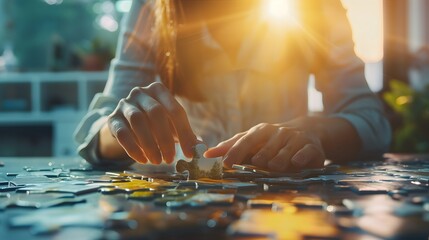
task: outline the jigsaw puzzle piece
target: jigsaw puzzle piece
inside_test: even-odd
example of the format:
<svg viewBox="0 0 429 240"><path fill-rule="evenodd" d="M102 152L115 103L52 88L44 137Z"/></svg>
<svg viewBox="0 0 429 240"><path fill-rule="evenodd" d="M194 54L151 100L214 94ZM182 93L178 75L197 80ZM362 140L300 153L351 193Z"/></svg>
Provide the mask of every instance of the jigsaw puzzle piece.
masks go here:
<svg viewBox="0 0 429 240"><path fill-rule="evenodd" d="M196 189L254 189L258 187L258 184L250 182L241 182L232 180L224 179L223 179L222 179L200 178L199 180L195 180L181 181L178 182L180 187L190 187Z"/></svg>
<svg viewBox="0 0 429 240"><path fill-rule="evenodd" d="M53 183L54 181L54 180L50 178L43 175L34 176L32 175L18 175L10 181L16 185L29 186L33 185L49 183Z"/></svg>
<svg viewBox="0 0 429 240"><path fill-rule="evenodd" d="M12 182L6 181L2 181L0 185L0 192L7 192L16 191L16 190L24 187L26 186L21 185L17 185Z"/></svg>
<svg viewBox="0 0 429 240"><path fill-rule="evenodd" d="M112 213L107 211L108 208L102 209L87 205L77 205L74 207L67 207L44 209L28 213L24 215L14 217L9 220L9 225L12 227L30 227L30 231L34 234L44 234L59 231L63 228L68 227L78 227L101 228L105 227L105 221Z"/></svg>
<svg viewBox="0 0 429 240"><path fill-rule="evenodd" d="M214 163L209 170L203 167L210 161L202 156L206 150L207 152L207 146L201 143L194 146L194 156L191 161L179 160L176 164L176 171L180 173L188 173L188 179L195 180L201 178L222 179L222 164L218 161L213 159Z"/></svg>
<svg viewBox="0 0 429 240"><path fill-rule="evenodd" d="M63 182L59 182L42 184L34 186L30 186L18 189L19 192L46 192L67 193L71 193L77 195L96 191L100 188L100 184L82 184L82 182L74 183L76 182L70 181L61 181Z"/></svg>
<svg viewBox="0 0 429 240"><path fill-rule="evenodd" d="M289 177L269 178L261 178L255 179L255 182L260 183L270 184L274 184L286 186L305 186L316 183L323 183L332 181L328 179L327 179L322 176L318 177L299 179Z"/></svg>
<svg viewBox="0 0 429 240"><path fill-rule="evenodd" d="M158 179L151 179L145 180L135 179L131 179L127 182L116 182L106 183L102 185L104 186L100 188L100 192L103 193L107 194L112 193L131 193L137 191L147 191L159 189L164 189L173 188L177 186L177 184Z"/></svg>
<svg viewBox="0 0 429 240"><path fill-rule="evenodd" d="M251 199L247 200L247 206L250 208L269 208L284 209L291 206L298 208L304 208L323 209L327 207L327 203L315 195L299 194L300 195L280 194L263 194Z"/></svg>
<svg viewBox="0 0 429 240"><path fill-rule="evenodd" d="M320 211L307 211L299 212L291 208L290 208L279 211L273 211L266 209L249 209L244 211L239 220L230 225L227 230L228 235L235 237L248 237L266 239L264 238L273 239L338 239L339 230L331 223L326 215L327 213Z"/></svg>
<svg viewBox="0 0 429 240"><path fill-rule="evenodd" d="M287 173L278 172L270 171L252 165L246 164L233 164L232 168L237 170L246 171L265 176L266 177L283 177L304 178L315 177L321 175L331 174L336 172L339 168L339 165L329 165L323 168L308 169L304 169L300 171Z"/></svg>
<svg viewBox="0 0 429 240"><path fill-rule="evenodd" d="M70 194L57 194L51 193L49 194L19 194L9 195L4 198L0 198L0 209L4 209L10 207L19 207L42 208L46 208L59 205L66 204L73 204L85 202L87 200L83 199L74 198L74 195Z"/></svg>
<svg viewBox="0 0 429 240"><path fill-rule="evenodd" d="M204 207L208 205L231 205L234 200L234 194L230 194L208 193L199 193L183 197L173 197L161 198L154 201L154 204L164 206L171 208L196 207Z"/></svg>

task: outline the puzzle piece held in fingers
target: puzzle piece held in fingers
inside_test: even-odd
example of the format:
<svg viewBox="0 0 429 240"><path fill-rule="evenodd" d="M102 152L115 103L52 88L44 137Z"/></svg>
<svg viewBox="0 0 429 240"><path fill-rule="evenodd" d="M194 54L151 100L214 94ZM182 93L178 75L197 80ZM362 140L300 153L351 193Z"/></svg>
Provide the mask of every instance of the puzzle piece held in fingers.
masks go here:
<svg viewBox="0 0 429 240"><path fill-rule="evenodd" d="M191 161L179 160L176 165L176 171L180 173L188 172L188 180L195 180L201 178L222 179L222 165L219 161L215 161L211 168L207 170L203 169L204 163L208 163L208 159L204 158L203 154L207 149L207 145L200 143L202 144L197 144L194 148L194 156Z"/></svg>

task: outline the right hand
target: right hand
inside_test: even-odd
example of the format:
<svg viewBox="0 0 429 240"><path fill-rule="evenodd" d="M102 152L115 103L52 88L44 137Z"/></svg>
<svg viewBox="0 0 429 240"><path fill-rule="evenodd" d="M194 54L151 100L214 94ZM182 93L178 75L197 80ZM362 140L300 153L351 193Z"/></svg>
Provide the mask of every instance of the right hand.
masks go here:
<svg viewBox="0 0 429 240"><path fill-rule="evenodd" d="M191 128L186 114L183 108L177 101L167 88L161 83L155 82L146 87L135 87L126 98L121 99L117 107L108 118L108 126L113 136L131 158L140 163L145 163L150 162L154 164L160 164L163 160L167 163L172 163L175 155L175 141L180 142L181 147L186 157L192 157L193 153L192 147L196 144L197 140Z"/></svg>

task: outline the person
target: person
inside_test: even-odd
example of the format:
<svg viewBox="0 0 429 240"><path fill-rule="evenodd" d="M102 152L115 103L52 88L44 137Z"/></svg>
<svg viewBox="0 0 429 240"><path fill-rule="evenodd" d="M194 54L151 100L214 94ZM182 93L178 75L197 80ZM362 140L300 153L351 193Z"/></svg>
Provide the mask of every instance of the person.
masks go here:
<svg viewBox="0 0 429 240"><path fill-rule="evenodd" d="M79 145L79 154L93 164L110 165L127 165L134 162L156 164L173 162L176 152L175 143L179 144L186 157L193 156L193 146L202 141L210 147L205 156L209 158L222 156L225 168L234 164L247 163L270 170L282 172L306 168L322 167L326 158L341 164L348 161L377 157L387 150L390 141L391 131L379 100L369 89L364 76L364 63L355 55L351 30L345 11L340 1L284 0L162 0L152 1L134 0L129 13L124 20L116 55L111 65L108 81L103 92L95 95L87 114L77 128L75 137ZM308 79L311 74L315 77L316 88L323 93L324 113L312 115L308 113L307 100Z"/></svg>

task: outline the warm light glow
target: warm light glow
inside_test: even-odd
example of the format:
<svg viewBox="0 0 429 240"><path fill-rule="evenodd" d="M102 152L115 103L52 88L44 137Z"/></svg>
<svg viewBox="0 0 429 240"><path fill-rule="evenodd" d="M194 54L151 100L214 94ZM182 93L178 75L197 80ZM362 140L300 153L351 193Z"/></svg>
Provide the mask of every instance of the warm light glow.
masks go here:
<svg viewBox="0 0 429 240"><path fill-rule="evenodd" d="M371 90L376 92L382 89L383 85L382 69L383 47L383 0L342 0L342 4L347 10L347 16L352 28L353 38L355 45L355 49L356 55L362 59L366 63L365 70L365 76ZM318 112L323 111L323 107L322 94L314 88L314 77L310 78L308 93L308 107L310 112Z"/></svg>
<svg viewBox="0 0 429 240"><path fill-rule="evenodd" d="M383 0L342 0L343 5L347 10L347 14L353 30L353 37L355 44L355 50L357 55L366 62L377 62L383 59Z"/></svg>
<svg viewBox="0 0 429 240"><path fill-rule="evenodd" d="M399 105L403 105L408 103L411 102L411 97L409 96L401 96L396 99L396 104Z"/></svg>
<svg viewBox="0 0 429 240"><path fill-rule="evenodd" d="M265 2L264 0L263 12L264 18L268 21L278 24L280 23L285 24L296 24L297 18L297 10L295 0L266 0Z"/></svg>
<svg viewBox="0 0 429 240"><path fill-rule="evenodd" d="M310 75L309 79L308 90L308 110L313 113L316 112L323 112L324 108L323 103L323 97L321 92L316 89L315 84L315 77L314 75Z"/></svg>

